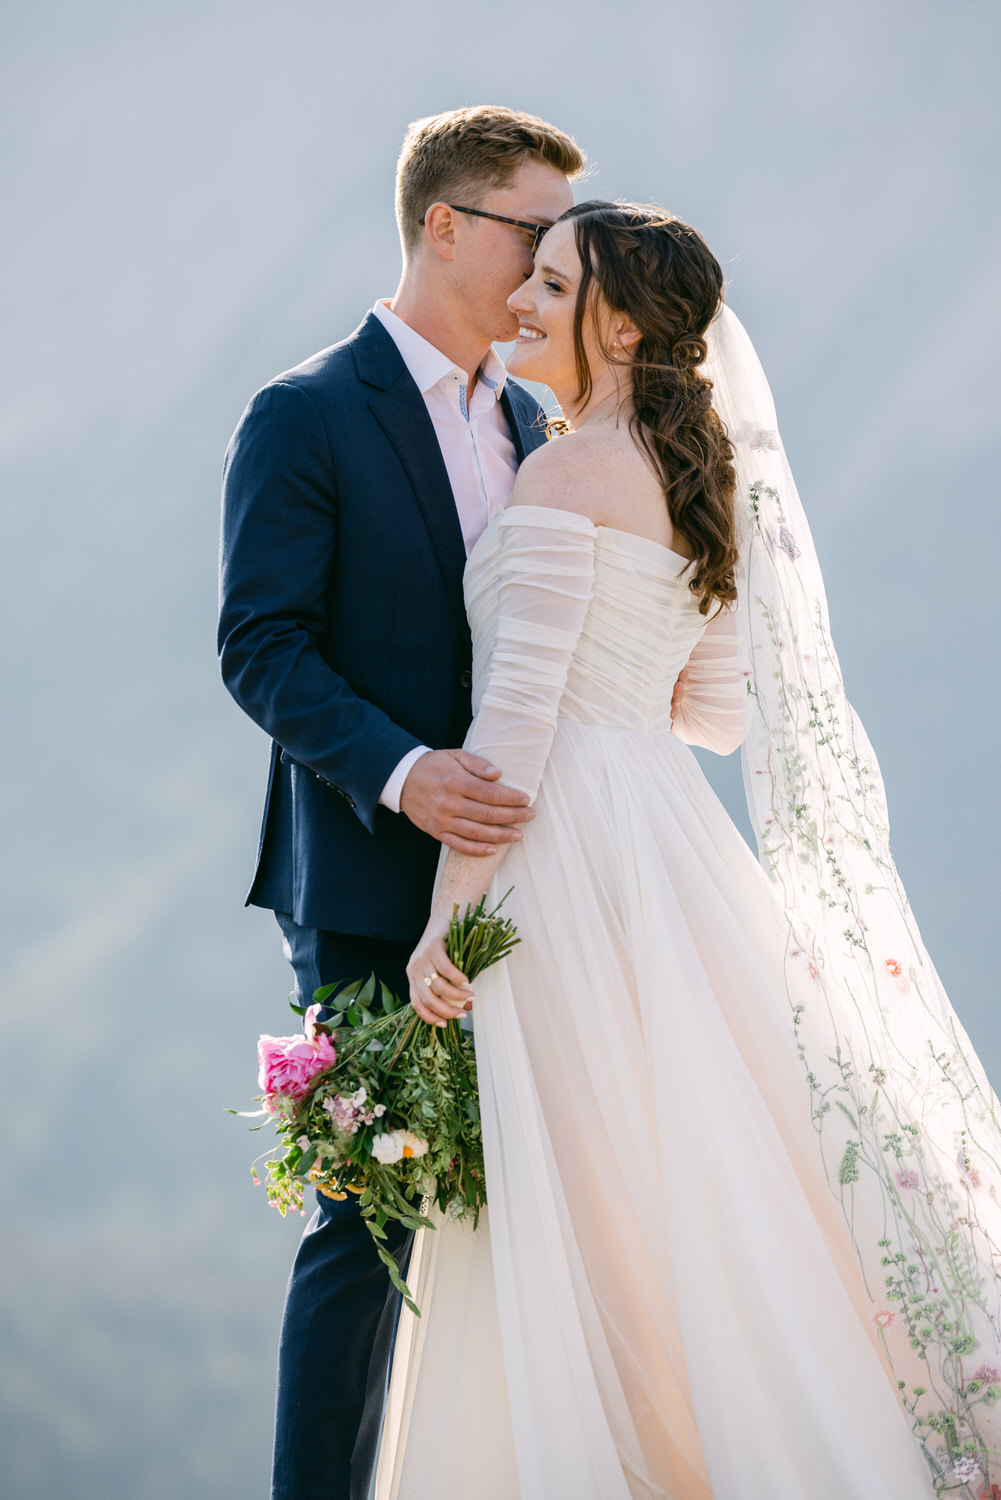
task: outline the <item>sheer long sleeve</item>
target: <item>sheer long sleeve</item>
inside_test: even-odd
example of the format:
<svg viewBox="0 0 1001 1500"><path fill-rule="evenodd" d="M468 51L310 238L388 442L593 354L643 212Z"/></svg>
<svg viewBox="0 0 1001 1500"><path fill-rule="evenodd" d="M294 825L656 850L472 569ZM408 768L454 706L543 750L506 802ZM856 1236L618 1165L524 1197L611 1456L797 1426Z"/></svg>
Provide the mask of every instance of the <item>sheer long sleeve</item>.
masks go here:
<svg viewBox="0 0 1001 1500"><path fill-rule="evenodd" d="M488 759L502 771L504 781L535 798L550 749L570 662L581 632L593 589L595 562L595 528L587 518L576 513L517 505L500 518L501 546L498 575L497 622L483 689L466 742L468 748Z"/></svg>
<svg viewBox="0 0 1001 1500"><path fill-rule="evenodd" d="M743 738L747 685L746 662L740 645L735 611L727 608L718 612L708 624L686 663L681 701L673 713L672 731L687 744L699 746L724 755L736 750Z"/></svg>

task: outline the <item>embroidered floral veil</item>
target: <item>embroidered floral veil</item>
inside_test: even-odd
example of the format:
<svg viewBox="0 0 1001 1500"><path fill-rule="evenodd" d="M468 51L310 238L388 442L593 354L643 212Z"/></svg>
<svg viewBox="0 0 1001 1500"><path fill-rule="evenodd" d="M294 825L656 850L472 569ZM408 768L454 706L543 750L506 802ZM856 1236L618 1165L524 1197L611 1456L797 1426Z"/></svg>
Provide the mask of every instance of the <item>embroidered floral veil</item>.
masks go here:
<svg viewBox="0 0 1001 1500"><path fill-rule="evenodd" d="M769 386L749 338L736 316L724 306L710 327L705 372L714 382L713 403L735 444L741 553L738 614L749 668L743 765L747 800L762 862L778 889L788 929L785 969L791 1014L810 1096L812 1121L832 1191L841 1199L872 1308L873 1327L936 1476L936 1491L1001 1497L1001 1110L927 955L890 853L886 804L879 768L861 723L849 703L831 638L823 580L807 523L781 441Z"/></svg>

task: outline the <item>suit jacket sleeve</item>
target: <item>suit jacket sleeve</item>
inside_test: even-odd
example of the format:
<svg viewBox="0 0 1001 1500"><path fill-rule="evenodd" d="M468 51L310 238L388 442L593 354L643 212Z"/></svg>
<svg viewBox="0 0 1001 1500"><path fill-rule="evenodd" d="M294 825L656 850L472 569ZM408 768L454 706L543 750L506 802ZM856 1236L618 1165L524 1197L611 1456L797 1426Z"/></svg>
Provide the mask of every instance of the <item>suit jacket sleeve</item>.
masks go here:
<svg viewBox="0 0 1001 1500"><path fill-rule="evenodd" d="M323 626L337 539L337 498L334 466L326 428L310 395L295 384L276 382L260 391L250 403L231 442L224 470L220 589L219 645L224 682L239 706L293 758L346 797L369 832L373 830L379 795L397 763L420 742L374 705L360 698L318 651L316 641Z"/></svg>

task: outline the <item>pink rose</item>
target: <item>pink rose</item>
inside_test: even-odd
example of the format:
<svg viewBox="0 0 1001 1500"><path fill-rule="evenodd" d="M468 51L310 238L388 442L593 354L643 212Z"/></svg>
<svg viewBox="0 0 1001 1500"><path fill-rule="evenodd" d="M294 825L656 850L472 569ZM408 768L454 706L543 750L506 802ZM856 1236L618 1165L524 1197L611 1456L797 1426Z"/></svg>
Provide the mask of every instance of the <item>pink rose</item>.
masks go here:
<svg viewBox="0 0 1001 1500"><path fill-rule="evenodd" d="M284 1037L260 1036L258 1044L259 1074L258 1085L268 1097L267 1103L274 1095L284 1095L297 1100L306 1093L315 1077L336 1062L336 1052L331 1038L324 1033L316 1033L312 1038L302 1035Z"/></svg>

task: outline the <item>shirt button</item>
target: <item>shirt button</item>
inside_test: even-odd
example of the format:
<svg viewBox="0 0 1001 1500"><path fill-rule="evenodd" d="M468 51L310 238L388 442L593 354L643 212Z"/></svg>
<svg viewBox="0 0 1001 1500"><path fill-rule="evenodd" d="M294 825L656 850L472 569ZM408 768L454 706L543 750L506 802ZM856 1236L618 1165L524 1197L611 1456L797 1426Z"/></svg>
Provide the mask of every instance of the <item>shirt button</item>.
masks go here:
<svg viewBox="0 0 1001 1500"><path fill-rule="evenodd" d="M460 687L466 690L470 689L472 681L471 671L467 670L461 674L459 681Z"/></svg>

